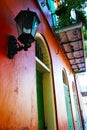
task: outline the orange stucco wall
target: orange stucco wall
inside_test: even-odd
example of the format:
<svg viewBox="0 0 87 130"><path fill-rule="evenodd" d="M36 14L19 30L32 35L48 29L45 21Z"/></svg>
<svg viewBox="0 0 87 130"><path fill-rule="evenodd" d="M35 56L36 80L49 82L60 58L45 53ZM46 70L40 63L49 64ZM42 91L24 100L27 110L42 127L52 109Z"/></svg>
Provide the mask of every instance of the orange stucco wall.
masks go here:
<svg viewBox="0 0 87 130"><path fill-rule="evenodd" d="M30 50L26 52L22 51L18 54L12 60L8 59L7 54L6 56L7 50L7 36L11 34L15 35L17 38L17 33L16 26L14 20L14 19L16 15L21 9L25 9L29 7L27 6L30 5L30 2L25 1L9 0L11 1L5 0L0 2L0 130L7 130L5 129L14 130L24 128L28 128L31 130L36 130L37 128L37 112L36 89L35 70L35 47L35 43L33 43L31 48L28 49ZM32 9L32 4L31 7Z"/></svg>
<svg viewBox="0 0 87 130"><path fill-rule="evenodd" d="M12 60L8 59L7 54L7 38L9 34L13 34L17 37L18 36L16 26L14 19L17 14L21 10L29 8L30 10L35 11L38 15L40 19L41 22L39 26L38 31L39 33L43 34L47 42L50 52L52 63L54 85L54 87L57 111L57 117L58 129L61 130L68 130L67 119L65 105L64 92L62 78L62 72L63 68L65 68L69 79L69 83L71 94L72 92L72 86L71 88L72 81L74 81L73 75L69 64L66 57L65 56L62 52L62 50L58 48L58 44L50 29L50 28L47 24L47 22L44 17L44 16L34 0L1 0L0 3L0 130L19 130L22 128L26 128L30 130L38 130L37 111L36 88L36 74L35 53L35 43L32 44L31 48L29 48L27 52L22 51L17 54ZM71 95L72 101L72 105L74 121L75 121L75 113L73 99L72 94ZM74 124L76 129L77 129L77 124Z"/></svg>

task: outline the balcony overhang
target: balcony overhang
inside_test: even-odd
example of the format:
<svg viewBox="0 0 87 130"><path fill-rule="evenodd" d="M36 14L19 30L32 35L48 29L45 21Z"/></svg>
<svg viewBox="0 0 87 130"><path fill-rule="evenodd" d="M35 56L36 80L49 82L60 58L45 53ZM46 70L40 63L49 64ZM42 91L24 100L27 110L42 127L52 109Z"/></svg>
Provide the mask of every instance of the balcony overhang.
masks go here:
<svg viewBox="0 0 87 130"><path fill-rule="evenodd" d="M56 29L55 28L55 32L56 38L57 38L59 43L62 47L69 61L71 66L74 73L79 73L84 72L86 71L85 60L84 48L83 41L82 26L82 25L80 22L79 24L75 24L71 26L69 26L60 30Z"/></svg>
<svg viewBox="0 0 87 130"><path fill-rule="evenodd" d="M81 92L81 94L83 97L87 96L87 92Z"/></svg>

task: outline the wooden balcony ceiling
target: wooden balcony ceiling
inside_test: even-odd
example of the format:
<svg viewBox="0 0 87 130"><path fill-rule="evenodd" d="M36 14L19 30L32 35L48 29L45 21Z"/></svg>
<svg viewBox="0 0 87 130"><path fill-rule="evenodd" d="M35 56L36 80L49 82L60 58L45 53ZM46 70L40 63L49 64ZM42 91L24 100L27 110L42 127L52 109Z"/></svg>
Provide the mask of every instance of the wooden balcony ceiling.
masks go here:
<svg viewBox="0 0 87 130"><path fill-rule="evenodd" d="M74 72L77 73L85 72L86 71L85 60L84 50L83 39L82 28L82 24L75 24L77 25L70 26L62 29L57 33L56 34L57 37L60 43L60 44L64 50L65 53L67 57Z"/></svg>

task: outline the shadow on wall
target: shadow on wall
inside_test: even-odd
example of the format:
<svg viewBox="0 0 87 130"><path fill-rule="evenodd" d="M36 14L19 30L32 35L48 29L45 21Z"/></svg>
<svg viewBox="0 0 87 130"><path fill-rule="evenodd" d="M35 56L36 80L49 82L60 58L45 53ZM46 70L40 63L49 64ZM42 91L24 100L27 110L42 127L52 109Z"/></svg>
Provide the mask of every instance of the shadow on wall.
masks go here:
<svg viewBox="0 0 87 130"><path fill-rule="evenodd" d="M2 16L4 15L0 13L0 55L6 56L7 54L6 55L7 46L8 42L7 44L8 40L7 42L8 34L12 33L10 25L8 23L8 19L7 21L6 16Z"/></svg>

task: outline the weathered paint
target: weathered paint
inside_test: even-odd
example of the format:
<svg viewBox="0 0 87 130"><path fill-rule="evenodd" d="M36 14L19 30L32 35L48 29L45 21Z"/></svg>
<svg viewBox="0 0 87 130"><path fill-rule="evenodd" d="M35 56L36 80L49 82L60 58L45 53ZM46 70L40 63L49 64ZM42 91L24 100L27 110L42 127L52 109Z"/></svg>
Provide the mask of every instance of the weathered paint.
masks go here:
<svg viewBox="0 0 87 130"><path fill-rule="evenodd" d="M74 81L73 75L69 63L62 50L63 49L59 49L58 44L50 28L47 23L43 14L39 7L34 0L5 0L1 0L0 3L0 130L20 130L23 128L31 130L37 130L38 128L37 109L36 88L36 72L35 51L35 43L32 44L31 48L26 52L22 51L17 54L12 60L8 59L7 55L7 37L9 34L13 34L17 37L18 36L14 19L17 14L21 10L29 8L31 10L36 12L39 17L41 22L39 26L38 31L39 32L45 37L50 52L52 63L53 78L54 82L55 95L57 111L58 127L59 130L68 130L67 116L66 114L64 97L64 93L62 79L62 72L63 68L66 68L66 71L69 79L69 83L71 86L71 82ZM75 117L74 112L73 113L73 117ZM72 109L74 108L72 104Z"/></svg>

